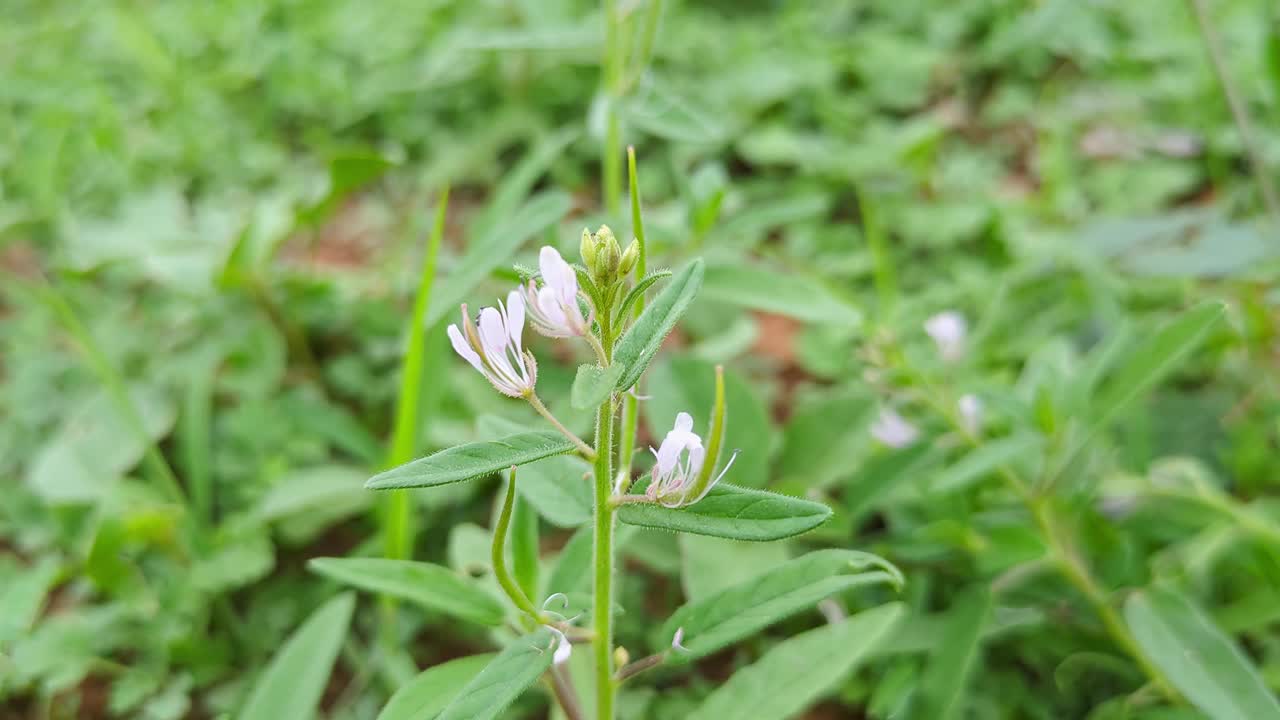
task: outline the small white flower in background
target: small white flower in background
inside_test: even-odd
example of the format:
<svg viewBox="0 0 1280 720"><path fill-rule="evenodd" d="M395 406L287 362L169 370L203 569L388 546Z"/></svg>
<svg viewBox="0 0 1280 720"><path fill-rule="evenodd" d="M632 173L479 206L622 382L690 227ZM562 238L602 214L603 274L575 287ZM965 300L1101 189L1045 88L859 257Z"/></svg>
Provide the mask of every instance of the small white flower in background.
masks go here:
<svg viewBox="0 0 1280 720"><path fill-rule="evenodd" d="M891 408L882 408L879 416L870 428L870 432L875 439L881 443L892 448L902 448L914 443L919 436L919 430Z"/></svg>
<svg viewBox="0 0 1280 720"><path fill-rule="evenodd" d="M531 322L536 331L547 337L560 338L586 335L590 326L590 317L584 317L578 301L578 283L576 273L555 249L545 245L539 253L539 266L543 284L540 289L532 279L522 288Z"/></svg>
<svg viewBox="0 0 1280 720"><path fill-rule="evenodd" d="M924 324L924 329L938 347L939 352L943 359L949 362L957 360L963 355L965 340L967 332L967 324L963 315L956 311L945 311L929 317Z"/></svg>
<svg viewBox="0 0 1280 720"><path fill-rule="evenodd" d="M974 394L966 394L958 399L958 409L962 420L968 433L972 435L977 435L981 428L982 423L983 407L981 402Z"/></svg>
<svg viewBox="0 0 1280 720"><path fill-rule="evenodd" d="M683 645L684 631L684 627L680 627L676 630L671 643L671 647L673 651L687 653L692 652Z"/></svg>
<svg viewBox="0 0 1280 720"><path fill-rule="evenodd" d="M482 309L475 326L467 315L466 306L462 305L462 331L453 323L446 329L454 350L490 381L499 392L512 397L523 397L532 392L536 381L536 363L531 353L522 349L522 336L525 314L524 302L519 293L514 290L508 294L506 307L499 303L498 308L488 307Z"/></svg>
<svg viewBox="0 0 1280 720"><path fill-rule="evenodd" d="M570 659L572 652L572 645L565 634L557 628L550 625L544 626L552 633L555 644L555 648L553 656L553 663L556 665L562 665Z"/></svg>
<svg viewBox="0 0 1280 720"><path fill-rule="evenodd" d="M706 453L701 437L692 431L693 423L692 418L687 412L680 412L677 416L673 429L665 436L660 446L656 451L650 448L657 460L652 472L652 480L647 490L648 497L667 507L675 507L696 502L704 497L725 474L736 458L735 452L723 469L697 497L686 497L703 467Z"/></svg>

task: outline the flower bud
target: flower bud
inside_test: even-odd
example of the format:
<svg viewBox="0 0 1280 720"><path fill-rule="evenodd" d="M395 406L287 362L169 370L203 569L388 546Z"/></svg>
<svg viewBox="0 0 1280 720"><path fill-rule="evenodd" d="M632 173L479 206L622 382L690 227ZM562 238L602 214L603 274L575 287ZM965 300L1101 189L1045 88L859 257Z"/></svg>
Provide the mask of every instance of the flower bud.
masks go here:
<svg viewBox="0 0 1280 720"><path fill-rule="evenodd" d="M618 242L611 229L606 225L601 225L594 235L595 246L594 263L591 269L593 278L602 285L610 285L617 275L621 259L621 249Z"/></svg>
<svg viewBox="0 0 1280 720"><path fill-rule="evenodd" d="M630 660L630 656L627 650L622 646L615 647L614 656L615 667L622 667L628 664Z"/></svg>
<svg viewBox="0 0 1280 720"><path fill-rule="evenodd" d="M637 239L633 239L621 256L618 272L620 276L626 276L635 267L639 257L639 247Z"/></svg>
<svg viewBox="0 0 1280 720"><path fill-rule="evenodd" d="M584 265L590 272L593 267L596 259L596 245L595 240L588 228L584 228L582 234L580 245L580 254Z"/></svg>

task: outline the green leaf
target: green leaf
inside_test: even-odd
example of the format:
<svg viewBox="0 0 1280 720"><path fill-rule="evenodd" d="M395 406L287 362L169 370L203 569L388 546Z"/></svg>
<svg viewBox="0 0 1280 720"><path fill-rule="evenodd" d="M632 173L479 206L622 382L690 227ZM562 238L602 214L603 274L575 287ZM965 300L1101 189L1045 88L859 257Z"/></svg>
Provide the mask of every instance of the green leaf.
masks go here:
<svg viewBox="0 0 1280 720"><path fill-rule="evenodd" d="M679 566L680 584L687 602L695 602L741 583L746 582L767 571L788 562L791 558L786 543L767 543L738 541L691 534L681 534L676 539L679 552Z"/></svg>
<svg viewBox="0 0 1280 720"><path fill-rule="evenodd" d="M611 394L624 369L622 365L615 363L606 368L595 365L580 364L571 389L570 403L573 408L583 410L596 408Z"/></svg>
<svg viewBox="0 0 1280 720"><path fill-rule="evenodd" d="M979 655L981 637L991 610L992 597L988 587L982 585L961 596L950 611L938 643L920 680L918 704L924 707L916 716L946 720L963 716L964 695L968 680Z"/></svg>
<svg viewBox="0 0 1280 720"><path fill-rule="evenodd" d="M499 440L466 444L447 449L378 474L365 483L365 488L374 490L417 487L433 487L485 477L496 472L574 450L573 443L555 431L535 431L515 434Z"/></svg>
<svg viewBox="0 0 1280 720"><path fill-rule="evenodd" d="M888 636L903 614L904 605L892 603L856 615L836 624L822 626L779 643L756 662L738 671L725 683L711 693L695 712L688 716L689 720L721 720L725 718L750 718L754 720L783 720L794 717L817 699L835 689L882 639Z"/></svg>
<svg viewBox="0 0 1280 720"><path fill-rule="evenodd" d="M614 350L613 363L622 366L625 370L614 388L623 391L633 386L647 368L663 341L686 311L701 286L704 273L704 262L700 259L695 259L674 276L621 339Z"/></svg>
<svg viewBox="0 0 1280 720"><path fill-rule="evenodd" d="M313 613L288 639L256 680L248 700L238 716L239 720L277 720L281 718L313 718L315 714L347 630L355 605L355 597L348 592L332 599Z"/></svg>
<svg viewBox="0 0 1280 720"><path fill-rule="evenodd" d="M763 487L769 479L769 460L774 434L768 411L752 384L731 369L725 369L726 411L723 447L721 462L726 462L733 451L741 451L734 465L724 480L746 487ZM652 437L660 439L670 430L679 411L687 411L693 416L695 430L702 435L708 427L715 394L715 364L688 356L676 356L655 364L648 383L653 387L663 389L646 402L644 418Z"/></svg>
<svg viewBox="0 0 1280 720"><path fill-rule="evenodd" d="M1152 588L1132 594L1125 604L1125 617L1138 643L1156 666L1160 668L1177 690L1198 708L1214 720L1271 720L1280 717L1280 705L1249 660L1233 641L1219 629L1205 613L1179 592L1166 588Z"/></svg>
<svg viewBox="0 0 1280 720"><path fill-rule="evenodd" d="M309 569L329 578L366 591L405 599L426 608L485 625L495 626L501 624L505 615L504 608L493 596L470 580L442 566L421 562L375 558L314 558L308 562Z"/></svg>
<svg viewBox="0 0 1280 720"><path fill-rule="evenodd" d="M1164 379L1180 362L1196 348L1224 313L1224 304L1213 300L1186 312L1154 333L1146 342L1140 343L1132 349L1120 366L1111 371L1111 379L1100 391L1094 404L1094 415L1091 428L1077 443L1067 455L1068 459L1074 456L1088 440L1132 401Z"/></svg>
<svg viewBox="0 0 1280 720"><path fill-rule="evenodd" d="M58 577L60 563L53 557L46 557L32 567L10 573L0 574L0 649L6 648L16 639L25 635L38 616L46 595Z"/></svg>
<svg viewBox="0 0 1280 720"><path fill-rule="evenodd" d="M655 504L626 504L619 509L618 516L622 522L639 526L740 540L759 541L779 540L806 532L825 522L832 514L831 509L820 503L761 490L755 490L722 483L716 485L702 500L690 506L672 509Z"/></svg>
<svg viewBox="0 0 1280 720"><path fill-rule="evenodd" d="M297 469L278 479L261 499L255 511L256 517L263 522L271 522L302 513L327 512L336 506L349 512L354 512L368 505L370 496L362 487L367 473L358 467L334 464Z"/></svg>
<svg viewBox="0 0 1280 720"><path fill-rule="evenodd" d="M474 679L496 656L496 652L460 658L434 666L417 675L413 680L399 688L377 716L377 720L433 720L460 692L464 685Z"/></svg>
<svg viewBox="0 0 1280 720"><path fill-rule="evenodd" d="M548 521L560 527L577 527L589 521L593 513L592 484L584 477L591 465L577 455L561 455L540 460L521 467L517 491ZM481 433L488 435L506 435L528 430L519 423L497 416L485 415L477 423Z"/></svg>
<svg viewBox="0 0 1280 720"><path fill-rule="evenodd" d="M707 298L744 307L783 315L807 322L849 326L860 324L861 314L856 308L837 296L821 283L793 273L739 265L710 266L706 271L704 294Z"/></svg>
<svg viewBox="0 0 1280 720"><path fill-rule="evenodd" d="M960 460L948 466L931 480L929 493L946 493L958 491L968 487L1002 466L1006 466L1038 451L1043 444L1043 439L1037 433L1024 432L987 442L968 453Z"/></svg>
<svg viewBox="0 0 1280 720"><path fill-rule="evenodd" d="M685 636L684 644L690 652L677 657L690 660L707 655L802 610L811 608L822 599L859 585L886 582L900 586L903 580L900 572L885 560L871 554L852 550L828 549L814 552L788 562L754 578L709 597L682 606L662 626L660 644L669 643L678 628L684 628Z"/></svg>
<svg viewBox="0 0 1280 720"><path fill-rule="evenodd" d="M493 720L548 669L552 663L555 640L549 630L541 628L531 634L520 638L509 645L460 691L457 696L435 720Z"/></svg>

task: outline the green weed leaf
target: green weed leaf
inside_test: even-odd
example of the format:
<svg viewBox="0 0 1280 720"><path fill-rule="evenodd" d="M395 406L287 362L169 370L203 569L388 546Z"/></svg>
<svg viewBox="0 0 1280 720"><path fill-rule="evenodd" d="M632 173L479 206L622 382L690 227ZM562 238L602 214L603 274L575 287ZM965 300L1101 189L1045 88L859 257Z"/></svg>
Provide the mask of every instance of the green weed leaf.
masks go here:
<svg viewBox="0 0 1280 720"><path fill-rule="evenodd" d="M401 598L427 608L484 625L500 625L505 615L503 606L489 593L468 579L442 566L421 562L375 558L313 558L308 564L309 569L326 577L366 591Z"/></svg>
<svg viewBox="0 0 1280 720"><path fill-rule="evenodd" d="M683 508L668 508L655 504L627 504L619 509L618 516L622 522L638 526L748 541L769 541L782 539L806 532L825 522L832 514L831 509L820 503L770 492L739 487L722 483L717 485L699 502Z"/></svg>
<svg viewBox="0 0 1280 720"><path fill-rule="evenodd" d="M1174 686L1194 705L1214 720L1273 720L1280 717L1280 705L1245 655L1208 617L1185 596L1172 589L1152 588L1131 595L1125 606L1125 617L1138 643Z"/></svg>
<svg viewBox="0 0 1280 720"><path fill-rule="evenodd" d="M606 368L586 364L579 366L570 392L570 403L573 408L581 410L593 409L599 406L613 391L624 369L620 364L615 363Z"/></svg>
<svg viewBox="0 0 1280 720"><path fill-rule="evenodd" d="M704 262L700 259L695 259L673 277L616 345L613 360L614 364L622 366L624 370L614 388L623 391L633 386L647 368L663 341L686 311L701 286L704 273Z"/></svg>
<svg viewBox="0 0 1280 720"><path fill-rule="evenodd" d="M851 550L829 549L814 552L783 564L748 581L701 600L681 606L661 628L661 643L669 642L678 628L685 628L684 644L690 652L676 657L691 660L709 654L796 613L812 607L822 599L856 586L877 583L903 584L901 573L886 561L872 554Z"/></svg>
<svg viewBox="0 0 1280 720"><path fill-rule="evenodd" d="M689 716L689 720L720 720L724 718L751 718L755 720L784 720L795 716L818 698L834 689L878 643L888 636L903 614L904 605L892 603L856 615L836 624L822 626L779 643L756 662L738 671L714 692Z"/></svg>
<svg viewBox="0 0 1280 720"><path fill-rule="evenodd" d="M314 716L348 627L355 605L354 594L344 593L334 598L318 609L292 634L256 680L248 700L238 716L239 720L277 720L281 718L310 718Z"/></svg>
<svg viewBox="0 0 1280 720"><path fill-rule="evenodd" d="M431 667L397 690L379 714L376 720L434 720L445 707L456 698L466 683L471 682L496 656L496 652L460 658Z"/></svg>
<svg viewBox="0 0 1280 720"><path fill-rule="evenodd" d="M573 451L574 445L559 433L551 431L534 431L511 435L500 440L465 444L447 449L378 474L365 483L366 488L375 490L420 487L432 487L481 478L513 466L523 465L537 460Z"/></svg>
<svg viewBox="0 0 1280 720"><path fill-rule="evenodd" d="M546 628L540 629L511 643L459 692L456 698L446 706L436 720L493 720L550 667L553 659L554 638Z"/></svg>
<svg viewBox="0 0 1280 720"><path fill-rule="evenodd" d="M821 283L795 274L738 264L709 267L706 272L704 290L707 298L749 308L783 315L807 322L840 325L858 325L862 316L856 308L834 294Z"/></svg>
<svg viewBox="0 0 1280 720"><path fill-rule="evenodd" d="M949 612L938 643L920 680L918 703L924 707L912 716L934 718L941 720L962 717L965 689L980 652L980 640L991 611L991 593L984 584L961 596Z"/></svg>

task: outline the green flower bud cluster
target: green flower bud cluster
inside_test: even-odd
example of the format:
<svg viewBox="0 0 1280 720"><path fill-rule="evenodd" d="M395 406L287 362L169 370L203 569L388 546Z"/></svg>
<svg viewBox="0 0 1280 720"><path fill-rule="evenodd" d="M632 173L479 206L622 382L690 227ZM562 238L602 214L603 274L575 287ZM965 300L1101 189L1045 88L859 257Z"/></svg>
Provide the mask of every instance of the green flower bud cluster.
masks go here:
<svg viewBox="0 0 1280 720"><path fill-rule="evenodd" d="M639 256L638 242L634 238L624 251L611 229L606 225L602 225L594 234L584 227L580 245L581 258L592 279L602 287L609 287L629 273L635 266Z"/></svg>

